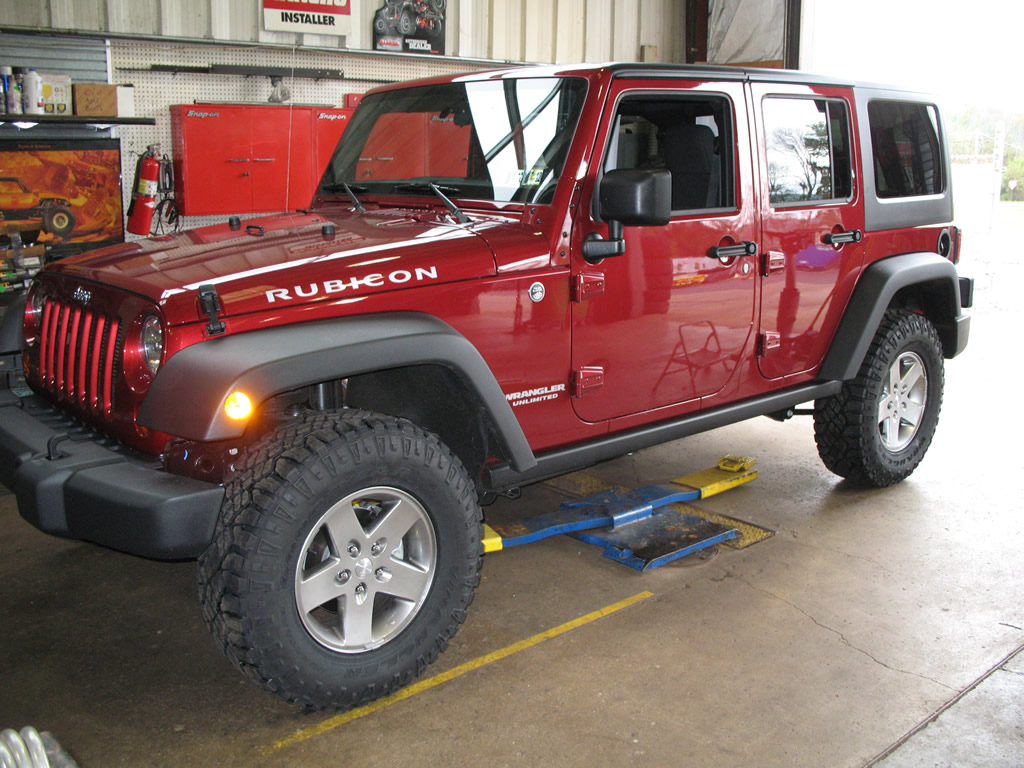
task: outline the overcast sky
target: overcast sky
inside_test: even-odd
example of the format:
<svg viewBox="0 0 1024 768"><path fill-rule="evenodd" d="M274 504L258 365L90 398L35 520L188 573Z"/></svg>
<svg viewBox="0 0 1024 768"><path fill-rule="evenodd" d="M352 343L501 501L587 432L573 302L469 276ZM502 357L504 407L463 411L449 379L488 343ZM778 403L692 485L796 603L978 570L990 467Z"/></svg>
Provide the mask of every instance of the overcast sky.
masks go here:
<svg viewBox="0 0 1024 768"><path fill-rule="evenodd" d="M810 71L936 92L951 108L970 104L999 106L1024 113L1024 3L1016 0L861 0L852 4L848 0L804 0L803 34L801 68Z"/></svg>

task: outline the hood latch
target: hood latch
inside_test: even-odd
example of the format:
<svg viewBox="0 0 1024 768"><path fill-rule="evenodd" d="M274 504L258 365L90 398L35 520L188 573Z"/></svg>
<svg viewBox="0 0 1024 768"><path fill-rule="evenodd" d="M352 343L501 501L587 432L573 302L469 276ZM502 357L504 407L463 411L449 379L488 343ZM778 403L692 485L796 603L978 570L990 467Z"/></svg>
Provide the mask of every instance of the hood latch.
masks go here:
<svg viewBox="0 0 1024 768"><path fill-rule="evenodd" d="M208 336L215 336L226 332L226 324L218 318L218 313L223 311L215 286L211 284L199 285L199 293L198 297L201 312L206 315L209 321L205 327Z"/></svg>

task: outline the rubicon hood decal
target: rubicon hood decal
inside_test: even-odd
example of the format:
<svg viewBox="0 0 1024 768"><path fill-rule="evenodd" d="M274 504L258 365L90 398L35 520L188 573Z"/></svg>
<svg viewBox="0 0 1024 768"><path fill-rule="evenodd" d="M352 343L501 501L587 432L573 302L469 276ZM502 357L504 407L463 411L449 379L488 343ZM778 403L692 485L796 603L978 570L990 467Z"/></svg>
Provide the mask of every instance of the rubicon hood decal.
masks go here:
<svg viewBox="0 0 1024 768"><path fill-rule="evenodd" d="M357 291L363 287L377 288L392 285L396 286L438 279L438 269L436 265L426 267L416 267L412 270L399 269L388 273L372 273L359 277L350 277L346 279L337 279L294 286L290 289L286 288L274 288L266 291L267 302L271 304L286 301L311 298L320 295L330 295L345 292Z"/></svg>

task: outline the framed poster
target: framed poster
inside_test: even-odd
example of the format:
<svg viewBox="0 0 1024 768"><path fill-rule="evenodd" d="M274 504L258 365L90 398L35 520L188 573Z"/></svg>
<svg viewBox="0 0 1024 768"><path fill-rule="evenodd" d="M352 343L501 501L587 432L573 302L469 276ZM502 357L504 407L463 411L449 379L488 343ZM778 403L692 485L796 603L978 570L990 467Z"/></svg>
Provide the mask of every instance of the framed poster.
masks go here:
<svg viewBox="0 0 1024 768"><path fill-rule="evenodd" d="M17 223L26 236L47 244L52 256L57 257L124 241L122 206L120 140L114 139L38 140L0 140L0 209L7 221Z"/></svg>
<svg viewBox="0 0 1024 768"><path fill-rule="evenodd" d="M386 51L443 55L445 51L445 24L446 0L388 0L376 11L373 22L374 49Z"/></svg>

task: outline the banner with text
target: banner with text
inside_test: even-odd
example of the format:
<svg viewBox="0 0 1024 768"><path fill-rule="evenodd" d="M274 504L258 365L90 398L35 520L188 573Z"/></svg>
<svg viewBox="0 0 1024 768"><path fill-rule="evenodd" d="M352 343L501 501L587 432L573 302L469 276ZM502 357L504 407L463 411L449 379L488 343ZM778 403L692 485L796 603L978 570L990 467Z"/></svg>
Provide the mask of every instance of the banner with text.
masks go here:
<svg viewBox="0 0 1024 768"><path fill-rule="evenodd" d="M314 34L349 35L351 10L350 0L262 0L263 8L264 28L269 31L281 31Z"/></svg>

